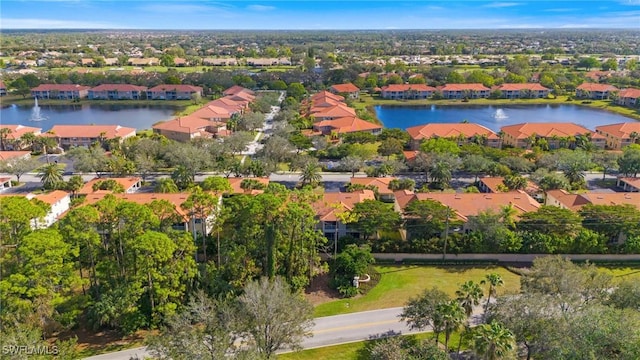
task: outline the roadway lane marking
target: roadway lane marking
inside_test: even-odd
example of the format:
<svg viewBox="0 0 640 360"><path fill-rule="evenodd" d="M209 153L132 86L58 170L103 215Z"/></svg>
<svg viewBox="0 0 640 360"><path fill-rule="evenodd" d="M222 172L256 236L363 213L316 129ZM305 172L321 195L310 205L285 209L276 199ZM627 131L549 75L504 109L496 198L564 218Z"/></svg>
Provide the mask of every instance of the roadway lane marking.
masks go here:
<svg viewBox="0 0 640 360"><path fill-rule="evenodd" d="M388 320L384 321L376 322L357 324L339 327L325 329L313 331L312 333L315 334L325 333L330 332L348 330L362 328L388 324L395 324L402 323L398 320Z"/></svg>

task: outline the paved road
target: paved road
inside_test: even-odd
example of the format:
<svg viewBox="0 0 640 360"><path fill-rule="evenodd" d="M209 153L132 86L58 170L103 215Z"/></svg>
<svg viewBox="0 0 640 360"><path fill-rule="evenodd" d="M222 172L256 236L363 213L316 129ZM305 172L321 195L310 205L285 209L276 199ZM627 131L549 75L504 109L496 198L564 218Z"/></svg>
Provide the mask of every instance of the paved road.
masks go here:
<svg viewBox="0 0 640 360"><path fill-rule="evenodd" d="M399 317L402 307L392 308L325 317L316 318L312 337L306 339L302 344L303 348L312 348L372 339L391 335L410 334L420 332L410 330L405 323L400 321ZM144 347L140 347L91 357L86 359L93 360L128 360L136 356L141 359L150 355Z"/></svg>

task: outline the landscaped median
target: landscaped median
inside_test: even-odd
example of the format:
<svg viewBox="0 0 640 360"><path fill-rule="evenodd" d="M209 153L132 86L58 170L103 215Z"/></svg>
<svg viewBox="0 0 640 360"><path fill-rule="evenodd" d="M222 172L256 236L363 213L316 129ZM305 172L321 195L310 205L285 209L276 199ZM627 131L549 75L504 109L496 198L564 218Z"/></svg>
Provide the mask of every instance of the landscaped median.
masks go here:
<svg viewBox="0 0 640 360"><path fill-rule="evenodd" d="M490 266L425 266L409 265L405 266L387 265L376 265L375 270L381 274L379 283L366 294L358 297L336 300L316 305L314 317L327 316L379 309L404 306L409 299L420 294L425 290L436 287L453 297L460 284L469 280L480 282L487 274L496 273L500 275L506 285L498 289L498 295L508 292L519 292L520 284L519 276L502 267Z"/></svg>

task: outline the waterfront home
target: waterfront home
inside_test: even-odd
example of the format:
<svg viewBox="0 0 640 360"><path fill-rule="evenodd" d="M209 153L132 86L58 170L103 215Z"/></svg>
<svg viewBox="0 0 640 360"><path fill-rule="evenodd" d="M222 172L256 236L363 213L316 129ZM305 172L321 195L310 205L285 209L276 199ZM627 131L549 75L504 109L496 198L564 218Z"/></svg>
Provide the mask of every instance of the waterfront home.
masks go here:
<svg viewBox="0 0 640 360"><path fill-rule="evenodd" d="M619 150L626 146L640 142L640 122L628 122L626 123L620 123L600 126L596 127L596 132L605 137L606 142L606 146L608 149Z"/></svg>
<svg viewBox="0 0 640 360"><path fill-rule="evenodd" d="M94 100L137 100L142 98L148 87L125 84L102 84L88 90L88 98Z"/></svg>
<svg viewBox="0 0 640 360"><path fill-rule="evenodd" d="M83 186L77 193L81 195L86 195L94 193L114 193L109 190L102 190L98 188L100 183L108 180L112 180L121 185L124 190L124 193L128 194L137 192L141 188L142 184L142 179L139 177L124 177L120 178L96 178L92 179L83 185Z"/></svg>
<svg viewBox="0 0 640 360"><path fill-rule="evenodd" d="M582 126L571 123L521 123L502 127L501 131L503 135L503 145L526 149L530 149L534 146L544 143L549 149L568 148L573 149L576 145L576 140L580 137L584 137L598 149L605 149L605 137Z"/></svg>
<svg viewBox="0 0 640 360"><path fill-rule="evenodd" d="M347 94L350 98L355 99L359 98L359 94L360 90L358 87L351 83L346 83L342 84L338 84L332 85L329 89L330 92L334 94Z"/></svg>
<svg viewBox="0 0 640 360"><path fill-rule="evenodd" d="M353 226L353 223L344 223L342 215L347 213L353 210L356 204L368 200L375 200L374 192L370 190L359 190L352 192L324 192L321 199L311 204L316 214L316 218L318 222L316 228L322 232L326 238L335 241L340 238L348 235L356 238L360 237L359 231Z"/></svg>
<svg viewBox="0 0 640 360"><path fill-rule="evenodd" d="M412 127L405 129L411 137L411 147L415 150L419 149L421 142L432 138L444 138L454 140L460 145L470 143L476 143L495 148L501 148L501 140L498 135L486 127L473 123L431 123Z"/></svg>
<svg viewBox="0 0 640 360"><path fill-rule="evenodd" d="M94 204L108 195L113 196L118 200L136 203L143 205L147 205L155 201L167 201L173 206L174 212L174 222L171 227L176 230L192 232L194 229L197 234L209 235L212 229L213 214L205 219L199 218L191 218L189 211L182 208L181 205L186 202L190 194L188 193L142 193L120 194L94 193L86 196L83 206Z"/></svg>
<svg viewBox="0 0 640 360"><path fill-rule="evenodd" d="M0 129L9 129L9 131L5 138L1 140L2 142L0 150L20 150L28 148L32 145L24 143L20 140L23 135L27 133L33 133L33 135L37 136L41 135L42 128L31 127L22 125L8 124L0 124Z"/></svg>
<svg viewBox="0 0 640 360"><path fill-rule="evenodd" d="M494 89L500 91L502 98L510 99L531 98L545 98L550 94L550 89L543 86L538 83L507 83L495 87Z"/></svg>
<svg viewBox="0 0 640 360"><path fill-rule="evenodd" d="M152 126L153 132L164 136L170 139L181 142L188 142L193 139L198 138L211 138L227 129L224 123L201 118L192 114L192 115L177 118L159 123Z"/></svg>
<svg viewBox="0 0 640 360"><path fill-rule="evenodd" d="M228 122L234 114L240 113L239 111L221 107L222 106L209 105L205 105L205 106L193 112L190 116L199 118L204 119L209 121L224 122Z"/></svg>
<svg viewBox="0 0 640 360"><path fill-rule="evenodd" d="M0 96L4 96L7 95L7 88L5 84L1 79L0 82Z"/></svg>
<svg viewBox="0 0 640 360"><path fill-rule="evenodd" d="M31 89L31 93L32 97L42 99L51 99L70 100L84 98L88 96L88 91L91 87L71 84L42 84L37 87Z"/></svg>
<svg viewBox="0 0 640 360"><path fill-rule="evenodd" d="M630 88L621 90L618 94L618 97L615 102L619 105L631 107L636 107L640 106L640 93L640 89Z"/></svg>
<svg viewBox="0 0 640 360"><path fill-rule="evenodd" d="M545 204L555 206L574 211L577 211L586 205L631 205L640 209L640 193L636 192L622 192L602 193L602 192L571 193L562 189L550 190L546 192L546 199Z"/></svg>
<svg viewBox="0 0 640 360"><path fill-rule="evenodd" d="M163 84L151 88L147 90L147 99L160 100L187 100L191 99L194 94L199 94L201 97L203 93L202 87L189 85L183 85Z"/></svg>
<svg viewBox="0 0 640 360"><path fill-rule="evenodd" d="M55 138L59 146L65 149L76 146L81 146L88 147L97 142L101 143L108 140L117 139L121 142L125 139L136 135L136 128L123 127L119 125L54 125L51 130L42 135Z"/></svg>
<svg viewBox="0 0 640 360"><path fill-rule="evenodd" d="M229 96L234 95L241 93L247 93L247 94L255 96L255 92L251 90L244 87L237 85L235 85L223 91L223 95L225 96Z"/></svg>
<svg viewBox="0 0 640 360"><path fill-rule="evenodd" d="M381 88L381 97L385 99L426 99L432 96L436 89L436 88L423 84L390 84Z"/></svg>
<svg viewBox="0 0 640 360"><path fill-rule="evenodd" d="M612 92L619 91L616 87L612 85L595 83L583 83L576 88L576 97L586 99L601 100L608 99Z"/></svg>
<svg viewBox="0 0 640 360"><path fill-rule="evenodd" d="M488 98L491 90L480 83L466 83L462 84L447 84L439 89L445 99L471 99Z"/></svg>
<svg viewBox="0 0 640 360"><path fill-rule="evenodd" d="M326 107L312 107L309 116L311 117L316 121L332 120L345 117L355 117L356 113L354 109L347 106L346 104L341 103L339 104Z"/></svg>
<svg viewBox="0 0 640 360"><path fill-rule="evenodd" d="M339 134L358 132L368 132L377 136L382 130L382 126L372 123L354 116L343 116L345 117L340 117L329 120L323 120L313 124L313 130L324 135Z"/></svg>
<svg viewBox="0 0 640 360"><path fill-rule="evenodd" d="M49 205L49 211L41 218L36 218L32 219L30 224L32 229L40 229L47 228L57 222L60 217L70 209L70 204L71 200L68 192L60 190L54 190L54 191L37 195L32 193L24 194L8 194L0 195L0 202L4 198L10 196L16 196L25 197L29 200L36 199Z"/></svg>
<svg viewBox="0 0 640 360"><path fill-rule="evenodd" d="M395 191L395 210L404 213L405 209L410 202L421 200L431 200L436 201L447 207L450 211L450 220L463 223L461 230L467 231L472 229L468 227L467 222L470 217L477 216L480 212L491 211L498 214L504 207L511 207L515 212L516 217L524 213L536 211L542 205L522 190L503 193L416 193L407 190Z"/></svg>
<svg viewBox="0 0 640 360"><path fill-rule="evenodd" d="M618 177L616 186L620 188L624 191L629 192L640 192L640 178L638 177Z"/></svg>

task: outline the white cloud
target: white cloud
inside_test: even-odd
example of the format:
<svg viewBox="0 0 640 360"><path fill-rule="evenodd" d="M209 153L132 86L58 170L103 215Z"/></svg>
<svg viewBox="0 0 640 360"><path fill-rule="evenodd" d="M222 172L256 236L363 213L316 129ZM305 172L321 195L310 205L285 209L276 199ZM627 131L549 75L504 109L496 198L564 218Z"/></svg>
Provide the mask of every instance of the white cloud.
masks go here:
<svg viewBox="0 0 640 360"><path fill-rule="evenodd" d="M277 9L273 6L259 5L254 5L256 4L247 6L247 9L254 11L264 12L269 11L271 11Z"/></svg>
<svg viewBox="0 0 640 360"><path fill-rule="evenodd" d="M157 4L151 4L140 7L141 10L145 11L163 13L195 13L208 12L217 8L215 8L203 5L192 4L168 3L159 3Z"/></svg>
<svg viewBox="0 0 640 360"><path fill-rule="evenodd" d="M102 29L125 28L124 26L119 25L107 22L84 21L70 20L46 19L30 18L6 18L2 20L2 28L7 29Z"/></svg>
<svg viewBox="0 0 640 360"><path fill-rule="evenodd" d="M493 2L495 3L490 3L486 5L485 5L482 7L489 8L500 8L517 6L521 5L521 3L513 2Z"/></svg>

